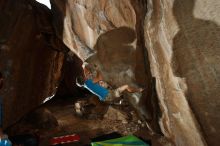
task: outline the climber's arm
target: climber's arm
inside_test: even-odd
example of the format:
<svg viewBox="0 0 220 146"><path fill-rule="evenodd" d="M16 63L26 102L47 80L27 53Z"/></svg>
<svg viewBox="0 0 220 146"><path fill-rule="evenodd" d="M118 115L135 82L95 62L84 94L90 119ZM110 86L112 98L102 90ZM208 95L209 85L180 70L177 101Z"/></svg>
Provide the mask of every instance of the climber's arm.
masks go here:
<svg viewBox="0 0 220 146"><path fill-rule="evenodd" d="M120 86L122 87L117 88L118 92L121 93L125 91L126 90L131 93L137 92L141 92L144 90L141 88L134 88L126 84L127 85Z"/></svg>

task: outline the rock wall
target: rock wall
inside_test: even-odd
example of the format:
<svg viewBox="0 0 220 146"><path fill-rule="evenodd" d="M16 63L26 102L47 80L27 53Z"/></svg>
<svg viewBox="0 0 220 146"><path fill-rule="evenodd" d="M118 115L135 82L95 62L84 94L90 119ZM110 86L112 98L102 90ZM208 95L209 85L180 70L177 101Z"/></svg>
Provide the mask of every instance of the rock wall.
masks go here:
<svg viewBox="0 0 220 146"><path fill-rule="evenodd" d="M140 18L145 17L146 9L146 1L142 0L137 1L121 0L114 0L110 1L104 0L69 0L65 1L59 0L51 0L52 7L52 11L54 18L53 20L57 35L62 39L66 46L73 52L83 61L84 61L96 52L97 52L96 57L97 64L95 65L95 61L91 58L90 63L99 67L99 69L103 76L104 80L115 88L125 84L132 86L137 88L141 86L146 88L146 91L150 91L151 87L151 76L149 62L147 58L148 54L143 42L144 42L144 32L143 28L144 20ZM139 109L140 114L145 116L146 119L151 120L154 116L151 111L145 109L153 106L151 104L151 98L145 98L150 96L152 92L146 92L143 98L136 97L130 102L134 103L134 107ZM147 102L149 106L146 107Z"/></svg>
<svg viewBox="0 0 220 146"><path fill-rule="evenodd" d="M171 139L173 139L176 145L210 145L215 146L219 145L218 138L220 134L219 128L220 124L219 110L220 104L218 99L219 95L218 91L220 88L220 79L219 72L220 66L219 62L220 52L220 26L220 21L219 17L220 3L218 0L212 0L208 2L204 0L148 0L148 12L145 18L145 31L146 45L149 53L149 57L151 64L151 73L156 77L157 83L157 90L163 115L160 124L165 135Z"/></svg>
<svg viewBox="0 0 220 146"><path fill-rule="evenodd" d="M99 36L104 33L108 31L122 26L126 26L134 29L136 22L136 16L133 8L130 1L124 0L117 1L95 0L97 1L90 0L84 1L86 0L69 0L65 1L57 0L52 0L51 2L54 19L54 25L56 29L57 34L72 51L82 60L84 60L90 56L93 52L94 47ZM124 11L120 10L124 9Z"/></svg>
<svg viewBox="0 0 220 146"><path fill-rule="evenodd" d="M99 52L107 48L107 53L98 57L103 59L102 63L108 62L106 56L111 54L112 58L108 61L115 60L114 55L109 52L115 49L122 48L114 45L118 42L129 41L125 39L132 35L128 30L126 36L119 32L114 36L114 31L121 27L126 27L134 30L136 39L132 46L136 49L136 59L131 61L136 63L136 81L147 87L147 91L150 91L151 75L156 78L156 88L159 100L160 108L162 112L162 116L159 122L163 133L166 137L172 140L175 145L187 146L206 145L218 145L219 126L220 118L218 113L220 104L218 99L219 95L218 91L220 88L219 84L220 80L219 73L220 68L219 63L220 21L219 17L220 3L218 0L205 1L205 0L125 0L68 0L64 1L58 0L51 0L56 32L68 47L83 61L96 51ZM151 102L144 100L141 103L145 106ZM121 66L115 63L110 62L109 64L115 66ZM107 37L112 32L113 37ZM151 92L146 97L151 97ZM100 48L100 50L97 49L97 43ZM117 55L121 56L119 51ZM116 79L120 77L115 75Z"/></svg>
<svg viewBox="0 0 220 146"><path fill-rule="evenodd" d="M96 52L101 63L104 76L108 76L109 82L116 86L124 84L146 87L144 95L135 106L139 113L143 114L153 128L153 132L161 130L153 123L159 122L163 135L172 141L174 145L183 146L211 145L217 146L220 133L220 118L219 114L220 104L218 99L220 86L220 50L220 14L220 1L216 0L101 0L51 0L52 6L52 13L44 6L32 0L0 0L0 70L4 76L4 88L0 91L4 101L4 127L11 125L25 114L43 102L48 97L54 95L61 73L64 55L57 51L68 50L56 36L60 38L71 51L84 61ZM74 64L66 62L64 71L66 75L63 80L67 86L71 86L75 74L71 76L74 71L72 66L79 67L78 63ZM155 103L158 95L161 116L158 122L159 112ZM157 97L154 92L152 77L156 77L156 87Z"/></svg>
<svg viewBox="0 0 220 146"><path fill-rule="evenodd" d="M34 1L20 0L0 0L0 70L3 74L4 78L4 85L3 90L0 91L4 104L4 127L11 125L32 109L42 104L45 99L46 98L55 94L57 84L60 77L64 54L56 51L55 50L63 48L63 43L55 37L51 22L51 13L46 7Z"/></svg>

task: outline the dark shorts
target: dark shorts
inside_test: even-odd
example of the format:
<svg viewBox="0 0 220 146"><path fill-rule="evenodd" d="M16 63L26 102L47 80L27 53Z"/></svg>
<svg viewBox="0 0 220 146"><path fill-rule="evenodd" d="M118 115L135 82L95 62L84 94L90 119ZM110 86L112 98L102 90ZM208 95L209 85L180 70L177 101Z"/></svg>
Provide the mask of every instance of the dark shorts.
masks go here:
<svg viewBox="0 0 220 146"><path fill-rule="evenodd" d="M121 97L121 92L117 89L113 90L109 90L109 94L107 96L105 101L109 101L109 102L114 100L115 99Z"/></svg>

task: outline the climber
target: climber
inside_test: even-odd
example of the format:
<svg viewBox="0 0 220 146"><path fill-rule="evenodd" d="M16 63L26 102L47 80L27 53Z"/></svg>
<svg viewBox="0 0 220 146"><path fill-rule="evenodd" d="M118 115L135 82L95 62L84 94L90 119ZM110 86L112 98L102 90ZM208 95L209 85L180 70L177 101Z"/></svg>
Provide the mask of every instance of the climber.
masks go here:
<svg viewBox="0 0 220 146"><path fill-rule="evenodd" d="M137 88L133 88L127 85L123 85L115 89L112 89L107 83L103 81L101 73L98 71L97 70L93 71L93 73L85 66L83 67L84 71L85 79L82 77L77 78L76 81L77 86L86 88L88 90L92 93L99 97L100 100L103 101L110 101L114 100L115 96L116 98L121 97L121 96L124 91L128 91L130 93L138 92L142 92L143 90L142 88L136 89Z"/></svg>

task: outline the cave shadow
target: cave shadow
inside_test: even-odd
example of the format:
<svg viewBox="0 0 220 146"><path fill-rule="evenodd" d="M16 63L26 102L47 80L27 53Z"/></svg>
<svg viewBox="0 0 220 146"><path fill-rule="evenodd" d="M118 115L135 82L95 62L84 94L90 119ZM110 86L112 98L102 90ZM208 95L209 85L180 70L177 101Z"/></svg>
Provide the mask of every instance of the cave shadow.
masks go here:
<svg viewBox="0 0 220 146"><path fill-rule="evenodd" d="M193 16L193 12L195 4L195 0L175 0L173 7L173 13L179 26L180 30L176 35L173 40L173 59L172 57L174 72L175 74L180 77L186 78L188 88L187 97L190 105L195 114L196 117L207 140L208 144L213 145L217 144L218 140L217 135L219 135L219 132L215 133L211 132L211 126L215 129L220 129L220 123L215 121L220 121L220 116L216 115L215 111L219 111L219 107L220 103L218 99L219 95L218 91L220 88L220 46L220 26L213 21L198 19ZM205 116L205 110L209 114Z"/></svg>

